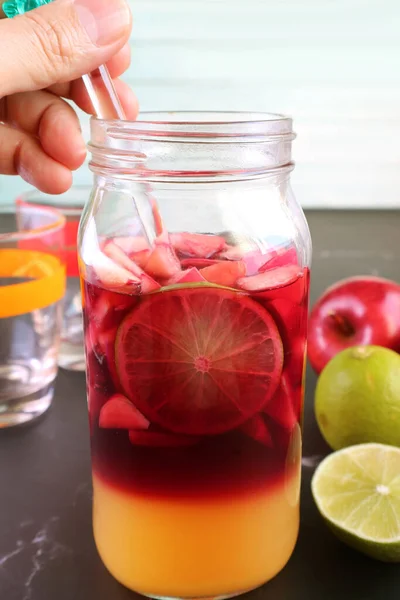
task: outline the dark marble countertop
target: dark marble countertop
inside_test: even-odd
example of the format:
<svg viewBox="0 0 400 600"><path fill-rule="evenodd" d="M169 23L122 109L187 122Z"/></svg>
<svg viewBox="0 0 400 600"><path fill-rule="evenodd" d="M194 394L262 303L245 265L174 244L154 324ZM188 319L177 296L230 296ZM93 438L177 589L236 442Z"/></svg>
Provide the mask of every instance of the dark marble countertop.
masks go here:
<svg viewBox="0 0 400 600"><path fill-rule="evenodd" d="M41 421L27 428L0 431L0 600L131 600L136 596L118 584L107 572L96 553L91 530L91 492L90 463L84 375L60 371L53 407ZM388 565L373 561L345 547L329 532L318 515L310 494L310 480L315 466L328 451L317 429L313 415L314 375L309 368L307 379L304 444L301 526L298 544L288 565L273 581L246 596L250 600L397 600L400 596L400 565ZM400 211L309 211L308 216L313 238L314 249L311 302L331 283L341 278L355 274L374 274L400 280Z"/></svg>

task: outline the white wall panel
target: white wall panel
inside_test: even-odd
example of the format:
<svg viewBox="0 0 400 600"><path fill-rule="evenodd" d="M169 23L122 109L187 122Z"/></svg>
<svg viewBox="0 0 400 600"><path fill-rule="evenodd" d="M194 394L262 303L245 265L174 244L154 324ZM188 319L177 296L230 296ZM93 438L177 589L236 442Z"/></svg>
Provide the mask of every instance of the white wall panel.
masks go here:
<svg viewBox="0 0 400 600"><path fill-rule="evenodd" d="M375 207L400 205L400 4L394 0L242 0L130 0L135 21L132 37L132 65L125 78L135 89L143 110L168 109L260 110L284 112L293 116L298 137L293 148L297 165L293 180L303 206ZM0 201L12 197L23 185L20 181L2 177L0 181ZM85 167L75 175L78 183L89 179ZM84 131L87 137L87 119L83 118Z"/></svg>

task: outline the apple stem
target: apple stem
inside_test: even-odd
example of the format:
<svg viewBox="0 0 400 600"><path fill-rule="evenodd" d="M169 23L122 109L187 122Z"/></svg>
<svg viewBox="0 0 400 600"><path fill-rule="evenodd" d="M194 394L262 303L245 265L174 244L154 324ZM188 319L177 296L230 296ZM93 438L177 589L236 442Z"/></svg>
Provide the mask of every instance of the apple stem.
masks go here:
<svg viewBox="0 0 400 600"><path fill-rule="evenodd" d="M335 324L335 325L339 330L345 337L351 337L355 334L355 330L351 324L346 318L341 315L332 312L329 316Z"/></svg>

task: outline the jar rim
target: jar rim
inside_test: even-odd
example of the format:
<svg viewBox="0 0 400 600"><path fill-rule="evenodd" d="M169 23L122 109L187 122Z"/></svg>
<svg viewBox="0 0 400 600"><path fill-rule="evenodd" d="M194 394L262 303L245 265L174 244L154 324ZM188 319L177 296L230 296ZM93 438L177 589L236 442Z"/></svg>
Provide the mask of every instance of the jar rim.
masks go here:
<svg viewBox="0 0 400 600"><path fill-rule="evenodd" d="M291 144L295 137L292 127L292 119L281 114L264 112L204 111L158 111L141 113L137 121L105 120L93 117L91 121L91 139L88 147L92 157L90 167L94 172L148 179L200 180L204 181L217 178L224 180L238 179L246 177L257 177L263 174L271 175L277 168L282 172L292 169Z"/></svg>
<svg viewBox="0 0 400 600"><path fill-rule="evenodd" d="M99 126L107 130L109 134L116 137L129 135L162 136L169 137L214 138L231 138L235 137L254 138L275 138L283 136L293 139L292 118L283 114L263 112L229 111L144 111L139 114L137 121L129 121L109 120L92 117L94 127Z"/></svg>

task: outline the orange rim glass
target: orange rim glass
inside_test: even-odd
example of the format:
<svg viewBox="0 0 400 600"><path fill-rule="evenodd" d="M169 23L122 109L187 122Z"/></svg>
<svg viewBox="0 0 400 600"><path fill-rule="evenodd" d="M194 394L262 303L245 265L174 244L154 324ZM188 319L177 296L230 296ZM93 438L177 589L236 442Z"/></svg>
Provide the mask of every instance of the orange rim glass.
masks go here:
<svg viewBox="0 0 400 600"><path fill-rule="evenodd" d="M66 262L67 276L74 277L79 277L79 272L77 254L77 239L80 217L85 203L90 196L91 191L91 187L83 185L81 186L74 186L65 193L57 196L45 194L35 190L20 195L16 200L17 205L23 203L33 204L52 208L57 210L63 214L66 219L64 235L65 243L63 250L64 257Z"/></svg>
<svg viewBox="0 0 400 600"><path fill-rule="evenodd" d="M12 317L48 306L62 299L65 292L65 263L63 259L61 250L64 244L65 217L53 208L28 205L13 206L0 206L0 318Z"/></svg>

